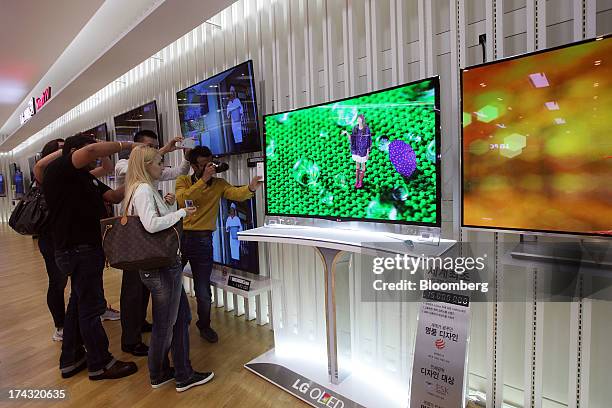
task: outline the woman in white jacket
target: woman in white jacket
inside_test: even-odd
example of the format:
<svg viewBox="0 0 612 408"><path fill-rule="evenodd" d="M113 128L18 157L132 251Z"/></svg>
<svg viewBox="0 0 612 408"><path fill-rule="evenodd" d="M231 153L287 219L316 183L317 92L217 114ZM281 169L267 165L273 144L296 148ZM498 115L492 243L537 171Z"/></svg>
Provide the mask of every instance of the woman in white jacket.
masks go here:
<svg viewBox="0 0 612 408"><path fill-rule="evenodd" d="M151 292L152 302L153 325L148 356L148 365L152 387L157 388L173 380L176 380L176 391L181 392L193 387L210 381L215 375L211 372L200 373L193 370L189 358L189 327L191 316L188 300L184 291L181 263L179 257L173 266L156 270L143 270L139 272L142 281ZM174 196L167 202L161 197L154 186L161 176L162 170L162 159L157 149L144 146L133 149L130 156L126 180L124 206L127 206L128 214L137 215L148 233L155 233L171 227L185 217L194 213L196 208L181 209L177 211ZM174 368L169 366L168 351L172 351Z"/></svg>

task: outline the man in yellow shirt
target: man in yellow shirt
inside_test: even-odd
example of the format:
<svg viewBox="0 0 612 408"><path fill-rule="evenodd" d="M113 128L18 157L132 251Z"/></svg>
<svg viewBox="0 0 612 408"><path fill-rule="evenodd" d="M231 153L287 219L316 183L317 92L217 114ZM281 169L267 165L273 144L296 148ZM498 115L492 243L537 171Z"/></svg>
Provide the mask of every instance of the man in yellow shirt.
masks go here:
<svg viewBox="0 0 612 408"><path fill-rule="evenodd" d="M212 153L208 147L198 146L189 153L188 160L194 172L191 176L180 176L176 182L176 198L180 207L185 208L187 199L197 209L196 213L184 221L184 232L181 242L182 260L184 266L189 261L193 275L197 304L198 320L196 324L200 331L200 335L209 342L213 343L218 341L217 333L210 327L210 316L212 295L210 287L210 276L212 271L213 259L212 234L216 227L220 201L221 197L235 201L244 201L250 199L262 183L259 177L254 177L247 186L233 186L223 179L215 177L216 167L212 161Z"/></svg>

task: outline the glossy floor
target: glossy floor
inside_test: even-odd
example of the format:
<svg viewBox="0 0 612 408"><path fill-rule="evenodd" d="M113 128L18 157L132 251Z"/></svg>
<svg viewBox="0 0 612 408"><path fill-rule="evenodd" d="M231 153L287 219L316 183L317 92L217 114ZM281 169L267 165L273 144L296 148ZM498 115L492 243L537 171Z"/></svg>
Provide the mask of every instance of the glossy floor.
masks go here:
<svg viewBox="0 0 612 408"><path fill-rule="evenodd" d="M110 341L111 352L119 359L136 361L139 371L135 375L119 380L90 382L85 371L70 379L62 379L58 369L58 361L61 344L50 340L53 330L51 317L46 304L47 275L36 242L29 237L21 237L0 222L0 376L0 407L119 407L123 408L156 406L189 407L306 407L302 402L243 368L244 363L265 352L273 346L273 334L267 326L259 327L253 322L246 322L219 308L213 308L213 327L217 330L220 340L218 344L210 344L199 338L193 322L191 333L191 360L194 368L201 371L214 370L215 378L211 383L178 394L171 383L154 391L149 384L145 357L133 357L120 350L120 321L105 321L104 326ZM62 401L6 401L8 389L57 389L66 391L69 399ZM104 280L106 299L118 310L121 273L114 270L105 272ZM192 310L195 314L195 298L190 298ZM148 344L148 333L144 340Z"/></svg>

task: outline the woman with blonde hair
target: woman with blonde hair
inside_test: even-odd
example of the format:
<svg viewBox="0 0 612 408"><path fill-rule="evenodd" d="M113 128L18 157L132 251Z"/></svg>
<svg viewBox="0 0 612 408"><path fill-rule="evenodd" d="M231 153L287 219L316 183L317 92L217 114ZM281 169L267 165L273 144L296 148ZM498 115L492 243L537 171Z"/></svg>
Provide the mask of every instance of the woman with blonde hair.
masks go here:
<svg viewBox="0 0 612 408"><path fill-rule="evenodd" d="M188 300L183 289L182 269L179 257L172 266L155 270L140 270L140 278L151 292L152 302L153 325L148 356L148 366L152 388L158 388L175 379L177 392L181 392L195 386L204 384L212 379L214 374L210 372L202 373L194 371L189 360L189 326L191 315ZM196 211L194 207L176 210L174 194L164 200L153 185L161 178L162 168L162 159L157 149L143 146L131 151L126 178L124 206L130 215L137 215L148 233L154 233L170 228L183 218L192 214ZM170 367L168 356L170 350L173 356L174 368Z"/></svg>

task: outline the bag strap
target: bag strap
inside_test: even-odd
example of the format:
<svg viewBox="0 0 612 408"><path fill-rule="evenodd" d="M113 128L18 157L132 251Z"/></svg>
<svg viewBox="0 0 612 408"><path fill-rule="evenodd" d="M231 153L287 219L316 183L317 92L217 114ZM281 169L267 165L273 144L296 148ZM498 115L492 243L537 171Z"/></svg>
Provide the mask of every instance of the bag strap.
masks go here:
<svg viewBox="0 0 612 408"><path fill-rule="evenodd" d="M127 217L129 211L130 205L131 203L132 205L132 199L136 190L139 187L135 187L132 191L129 198L125 208L124 211L123 217ZM161 217L161 215L157 202L155 198L155 194L154 193L153 198L153 199L155 207L158 217ZM135 215L134 214L133 204L132 207L131 215Z"/></svg>

